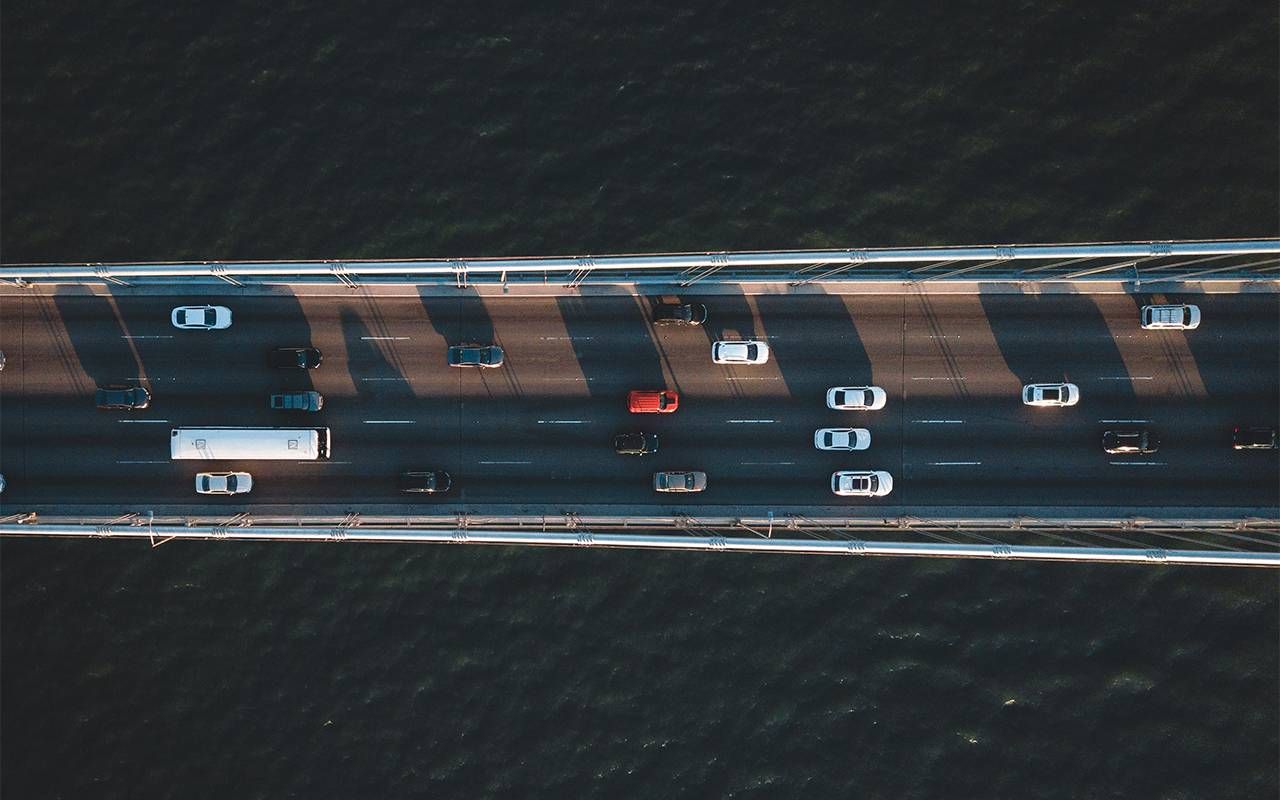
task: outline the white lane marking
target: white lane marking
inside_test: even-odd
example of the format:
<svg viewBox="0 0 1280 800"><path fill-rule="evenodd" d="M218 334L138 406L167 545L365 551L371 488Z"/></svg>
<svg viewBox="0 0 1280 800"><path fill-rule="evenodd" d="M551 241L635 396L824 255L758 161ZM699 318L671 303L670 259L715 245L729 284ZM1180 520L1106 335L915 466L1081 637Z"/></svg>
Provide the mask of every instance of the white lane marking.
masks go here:
<svg viewBox="0 0 1280 800"><path fill-rule="evenodd" d="M965 420L941 419L913 419L912 423L933 424L963 424Z"/></svg>
<svg viewBox="0 0 1280 800"><path fill-rule="evenodd" d="M530 461L480 461L479 464L486 465L527 465L533 463Z"/></svg>
<svg viewBox="0 0 1280 800"><path fill-rule="evenodd" d="M169 339L174 338L174 335L121 335L121 339Z"/></svg>
<svg viewBox="0 0 1280 800"><path fill-rule="evenodd" d="M406 341L410 339L410 337L404 336L362 336L361 339L366 341L379 340Z"/></svg>
<svg viewBox="0 0 1280 800"><path fill-rule="evenodd" d="M585 424L586 420L538 420L536 424Z"/></svg>
<svg viewBox="0 0 1280 800"><path fill-rule="evenodd" d="M1117 380L1121 381L1128 380L1132 380L1136 381L1141 380L1153 380L1153 377L1141 376L1119 376L1115 377L1098 377L1097 380Z"/></svg>
<svg viewBox="0 0 1280 800"><path fill-rule="evenodd" d="M762 381L776 381L780 379L778 376L766 377L744 377L730 376L725 379L731 381L749 381L753 380Z"/></svg>
<svg viewBox="0 0 1280 800"><path fill-rule="evenodd" d="M912 377L911 379L915 381L948 381L952 380L963 381L967 379L962 376L956 377L944 376L942 377Z"/></svg>
<svg viewBox="0 0 1280 800"><path fill-rule="evenodd" d="M1151 420L1143 419L1099 419L1098 423L1149 423Z"/></svg>
<svg viewBox="0 0 1280 800"><path fill-rule="evenodd" d="M148 419L144 420L132 419L120 419L116 422L125 423L145 424L150 423L169 423L169 420L161 419L156 420Z"/></svg>
<svg viewBox="0 0 1280 800"><path fill-rule="evenodd" d="M949 334L945 335L929 335L929 339L959 339L961 335L955 334Z"/></svg>
<svg viewBox="0 0 1280 800"><path fill-rule="evenodd" d="M591 341L595 339L592 336L578 337L560 336L562 337L545 337L539 337L540 340L545 341Z"/></svg>
<svg viewBox="0 0 1280 800"><path fill-rule="evenodd" d="M416 424L416 421L412 420L361 420L365 424Z"/></svg>
<svg viewBox="0 0 1280 800"><path fill-rule="evenodd" d="M151 461L147 460L141 461L119 460L115 462L118 464L164 464L170 462L161 460L159 461Z"/></svg>
<svg viewBox="0 0 1280 800"><path fill-rule="evenodd" d="M1109 461L1111 465L1142 466L1162 466L1167 465L1167 462L1146 462L1124 461Z"/></svg>
<svg viewBox="0 0 1280 800"><path fill-rule="evenodd" d="M736 424L764 424L775 423L777 420L769 419L730 419L726 422Z"/></svg>
<svg viewBox="0 0 1280 800"><path fill-rule="evenodd" d="M406 381L407 379L403 377L364 377L359 379L362 381Z"/></svg>
<svg viewBox="0 0 1280 800"><path fill-rule="evenodd" d="M775 462L740 462L741 465L793 465L797 462L789 461L779 461Z"/></svg>
<svg viewBox="0 0 1280 800"><path fill-rule="evenodd" d="M955 461L953 462L929 462L930 465L935 466L981 465L982 462L978 461Z"/></svg>
<svg viewBox="0 0 1280 800"><path fill-rule="evenodd" d="M547 382L590 382L596 379L589 377L568 377L566 378L554 378L546 379Z"/></svg>

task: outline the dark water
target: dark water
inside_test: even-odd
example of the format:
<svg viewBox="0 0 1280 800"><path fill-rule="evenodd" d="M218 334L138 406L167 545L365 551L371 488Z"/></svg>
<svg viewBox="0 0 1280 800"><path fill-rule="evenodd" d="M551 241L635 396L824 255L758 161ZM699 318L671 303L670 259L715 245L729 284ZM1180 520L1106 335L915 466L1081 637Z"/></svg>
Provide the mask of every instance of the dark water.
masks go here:
<svg viewBox="0 0 1280 800"><path fill-rule="evenodd" d="M1270 3L800 3L770 12L745 5L314 4L124 2L86 5L6 1L0 8L0 254L3 261L464 255L1275 235L1279 216L1277 10ZM416 547L168 544L154 551L126 543L5 541L0 547L0 790L7 797L655 797L1264 798L1280 792L1280 598L1275 574L1241 571Z"/></svg>

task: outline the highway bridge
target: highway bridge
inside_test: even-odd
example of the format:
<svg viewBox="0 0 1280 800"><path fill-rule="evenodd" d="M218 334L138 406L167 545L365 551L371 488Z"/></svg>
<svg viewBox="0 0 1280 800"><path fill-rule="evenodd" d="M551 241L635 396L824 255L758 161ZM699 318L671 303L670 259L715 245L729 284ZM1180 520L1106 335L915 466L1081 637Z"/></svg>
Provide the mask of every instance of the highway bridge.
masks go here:
<svg viewBox="0 0 1280 800"><path fill-rule="evenodd" d="M803 292L725 282L652 291L622 286L545 291L532 287L411 286L295 291L279 286L120 286L97 284L0 290L0 470L5 478L0 514L295 514L717 516L860 518L1051 515L1273 520L1280 516L1280 455L1231 448L1233 427L1276 427L1280 406L1280 297L1273 291L1094 291L1021 285L881 290L854 281ZM334 446L330 460L199 464L168 458L172 427L233 426L328 426ZM880 498L837 498L830 489L832 471L875 469L893 474L894 491ZM240 469L253 473L253 492L228 499L197 496L191 487L197 469ZM1143 330L1138 312L1145 303L1197 304L1204 320L1197 330ZM232 308L234 323L226 330L179 330L169 322L172 307L199 303ZM834 411L824 404L829 386L880 385L889 397L882 411ZM710 346L724 338L767 341L771 360L761 365L713 365ZM1103 453L1102 434L1118 427L1149 427L1162 442L1152 455ZM1025 383L1074 382L1082 397L1072 408L1032 408L1021 403ZM461 343L498 344L506 355L500 369L448 367L446 349ZM866 427L873 443L861 452L819 452L812 435L822 427ZM153 397L145 411L96 410L97 386L143 385ZM674 414L630 415L626 400L630 389L676 389L682 401ZM709 476L705 493L655 495L651 475L657 470L701 470ZM455 485L444 495L404 495L396 483L402 471L447 469ZM324 360L315 370L273 370L266 355L277 346L315 346ZM701 326L655 326L655 307L672 302L705 304L709 319ZM272 392L318 390L326 400L320 413L290 414L269 408ZM658 434L659 452L640 457L615 454L613 436L633 430Z"/></svg>

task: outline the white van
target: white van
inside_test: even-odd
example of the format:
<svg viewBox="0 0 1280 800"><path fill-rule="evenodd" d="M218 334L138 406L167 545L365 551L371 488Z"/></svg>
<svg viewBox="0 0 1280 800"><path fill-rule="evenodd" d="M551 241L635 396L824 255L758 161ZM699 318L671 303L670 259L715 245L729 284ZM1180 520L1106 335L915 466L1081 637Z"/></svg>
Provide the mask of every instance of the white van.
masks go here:
<svg viewBox="0 0 1280 800"><path fill-rule="evenodd" d="M1177 329L1190 330L1198 327L1201 319L1200 311L1196 305L1151 305L1143 306L1141 310L1141 327L1148 330L1157 329Z"/></svg>

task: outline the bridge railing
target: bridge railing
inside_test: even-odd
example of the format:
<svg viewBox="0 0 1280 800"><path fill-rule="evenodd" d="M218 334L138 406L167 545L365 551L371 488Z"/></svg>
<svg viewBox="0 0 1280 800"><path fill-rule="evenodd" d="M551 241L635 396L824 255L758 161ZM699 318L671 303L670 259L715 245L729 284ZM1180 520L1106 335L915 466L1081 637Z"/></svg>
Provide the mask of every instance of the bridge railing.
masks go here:
<svg viewBox="0 0 1280 800"><path fill-rule="evenodd" d="M329 283L354 287L365 284L408 283L429 285L542 284L573 287L589 284L657 284L687 287L702 283L781 282L796 285L874 280L914 283L968 281L1122 281L1134 284L1196 280L1261 281L1280 279L1280 239L1215 240L881 248L457 259L266 261L22 264L0 265L0 280L19 287L40 284L108 283L123 286L201 282L237 284Z"/></svg>
<svg viewBox="0 0 1280 800"><path fill-rule="evenodd" d="M1045 519L1033 518L937 520L917 517L835 520L793 516L752 518L632 517L504 517L442 516L434 518L372 517L279 517L239 514L232 517L159 517L134 513L110 518L68 518L41 520L34 514L15 514L0 520L0 537L111 538L149 541L153 546L176 540L473 544L587 547L678 551L917 557L1280 568L1280 519Z"/></svg>

